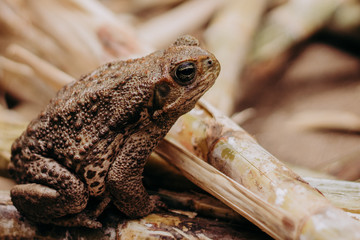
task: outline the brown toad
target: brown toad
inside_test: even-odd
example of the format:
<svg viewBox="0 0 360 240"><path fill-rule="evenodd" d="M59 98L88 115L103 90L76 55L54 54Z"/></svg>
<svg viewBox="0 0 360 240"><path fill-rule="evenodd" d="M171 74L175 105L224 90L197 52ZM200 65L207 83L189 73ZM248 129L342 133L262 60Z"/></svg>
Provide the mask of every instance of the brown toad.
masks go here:
<svg viewBox="0 0 360 240"><path fill-rule="evenodd" d="M61 89L57 95L37 118L30 123L26 131L13 143L11 161L9 168L10 173L18 183L11 191L12 202L23 215L36 222L49 223L66 226L84 226L93 228L102 226L96 219L111 199L119 210L131 218L147 215L156 208L158 201L156 197L148 195L142 184L142 171L147 158L158 143L166 134L177 118L192 109L199 98L212 86L220 71L220 66L216 58L209 52L199 47L198 41L189 35L178 38L168 49L155 52L142 58L108 63L89 74ZM95 209L89 210L88 201L99 203Z"/></svg>

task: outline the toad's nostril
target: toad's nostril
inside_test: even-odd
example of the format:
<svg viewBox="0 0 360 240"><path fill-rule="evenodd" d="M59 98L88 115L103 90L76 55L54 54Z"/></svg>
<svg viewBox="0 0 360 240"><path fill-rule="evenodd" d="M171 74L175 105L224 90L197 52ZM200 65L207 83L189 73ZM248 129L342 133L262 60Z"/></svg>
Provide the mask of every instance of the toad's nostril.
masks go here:
<svg viewBox="0 0 360 240"><path fill-rule="evenodd" d="M208 67L211 67L213 65L213 61L210 59L208 59L206 63L207 63Z"/></svg>

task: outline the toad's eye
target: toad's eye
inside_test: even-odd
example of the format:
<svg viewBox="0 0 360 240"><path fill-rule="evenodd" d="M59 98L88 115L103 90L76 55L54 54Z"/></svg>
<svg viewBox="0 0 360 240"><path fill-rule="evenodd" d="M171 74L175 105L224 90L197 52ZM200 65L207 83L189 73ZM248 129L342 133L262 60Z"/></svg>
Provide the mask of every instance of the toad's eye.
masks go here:
<svg viewBox="0 0 360 240"><path fill-rule="evenodd" d="M173 70L172 75L173 78L178 84L183 85L187 85L191 83L192 83L195 78L196 72L196 67L194 62L184 62L180 64Z"/></svg>

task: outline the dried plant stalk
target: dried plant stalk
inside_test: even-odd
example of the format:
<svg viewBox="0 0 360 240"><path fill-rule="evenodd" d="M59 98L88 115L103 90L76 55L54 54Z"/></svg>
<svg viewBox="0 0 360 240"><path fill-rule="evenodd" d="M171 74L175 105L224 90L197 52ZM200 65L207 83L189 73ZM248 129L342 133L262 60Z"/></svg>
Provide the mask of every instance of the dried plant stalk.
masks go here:
<svg viewBox="0 0 360 240"><path fill-rule="evenodd" d="M267 8L268 0L256 0L252 1L240 0L231 0L226 3L224 7L217 11L215 18L211 22L205 33L204 37L208 48L218 59L221 63L222 69L214 87L209 90L205 95L205 99L219 109L228 116L233 113L236 96L238 91L237 88L241 88L238 81L247 55L252 43L253 37L265 9Z"/></svg>
<svg viewBox="0 0 360 240"><path fill-rule="evenodd" d="M350 217L343 211L334 207L319 191L312 187L261 147L243 130L227 118L219 114L208 105L203 103L203 105L182 118L167 136L167 141L162 142L156 151L159 155L163 156L179 169L185 176L204 189L247 218L263 230L276 239L327 239L353 239L360 238L360 223Z"/></svg>
<svg viewBox="0 0 360 240"><path fill-rule="evenodd" d="M331 203L349 213L360 214L360 198L359 194L360 190L360 182L355 182L338 180L334 177L325 173L292 165L289 167L303 178L312 186L320 190L321 192ZM168 163L156 153L153 153L145 169L145 178L151 178L151 185L180 192L187 191L198 191L195 186L191 185L185 177L176 169ZM199 204L193 203L188 207L196 212L200 212L202 207L197 208L198 205L205 206L207 201L209 200L201 201L206 197L201 194L198 196L188 197L188 193L184 194L160 190L159 193L166 198L171 197L170 201L174 201L176 205L183 203L184 206L190 202L195 202L199 200ZM214 209L221 208L220 212L211 216L214 217L219 217L224 212L229 215L230 215L224 208L224 210L216 203L212 203ZM210 209L206 212L212 213L217 210ZM169 183L163 181L163 179L167 179ZM232 215L229 219L235 219ZM176 194L180 195L178 198Z"/></svg>
<svg viewBox="0 0 360 240"><path fill-rule="evenodd" d="M137 0L127 1L109 0L101 1L101 3L116 13L127 13L125 14L132 13L140 13L144 12L153 11L155 8L155 12L159 9L166 9L177 4L179 4L185 0Z"/></svg>
<svg viewBox="0 0 360 240"><path fill-rule="evenodd" d="M257 98L259 93L271 82L278 80L279 76L286 68L289 62L296 52L292 47L306 39L322 27L326 25L342 1L340 0L319 0L315 1L291 0L275 9L266 15L263 24L258 31L255 37L252 50L249 55L247 65L243 72L242 81L242 88L240 89L239 98L242 104L246 105Z"/></svg>
<svg viewBox="0 0 360 240"><path fill-rule="evenodd" d="M356 132L360 132L360 116L356 114L350 112L334 110L330 111L322 110L315 111L306 111L295 114L292 118L289 123L294 127L300 130L327 130L351 132L351 131Z"/></svg>
<svg viewBox="0 0 360 240"><path fill-rule="evenodd" d="M18 41L23 43L31 48L36 50L41 56L45 56L49 58L54 60L54 56L57 59L65 59L66 54L61 50L54 39L45 34L37 28L32 25L30 21L26 18L20 1L14 1L4 0L0 2L0 23L4 28L2 33L7 37L15 39Z"/></svg>
<svg viewBox="0 0 360 240"><path fill-rule="evenodd" d="M264 59L269 59L277 55L295 43L300 41L307 37L326 24L341 2L340 0L323 0L313 1L293 0L271 11L264 20L264 24L259 31L250 60L257 61L261 61Z"/></svg>
<svg viewBox="0 0 360 240"><path fill-rule="evenodd" d="M0 174L3 176L7 176L7 167L10 160L10 152L11 146L13 142L23 131L26 127L28 123L24 121L14 112L10 110L6 110L0 106Z"/></svg>
<svg viewBox="0 0 360 240"><path fill-rule="evenodd" d="M157 49L160 49L172 43L178 36L186 33L190 33L199 28L207 22L216 9L217 9L225 2L221 0L191 0L193 1L188 1L173 9L144 23L137 28L138 32L139 38Z"/></svg>
<svg viewBox="0 0 360 240"><path fill-rule="evenodd" d="M11 94L13 96L21 100L39 103L40 105L43 101L47 101L51 95L51 89L47 88L39 82L35 73L29 66L12 60L6 57L0 56L0 71L1 77L0 84L0 88ZM18 91L21 89L23 91Z"/></svg>
<svg viewBox="0 0 360 240"><path fill-rule="evenodd" d="M7 49L8 53L13 57L21 61L28 66L30 66L35 73L39 76L45 84L51 86L55 89L58 89L74 80L75 79L55 67L48 62L40 58L26 49L16 44L12 44Z"/></svg>
<svg viewBox="0 0 360 240"><path fill-rule="evenodd" d="M360 161L359 156L360 152L358 149L354 149L354 151L341 156L335 159L330 163L325 166L322 167L322 170L340 179L346 180L355 181L355 180L360 181L360 171L359 173L360 165Z"/></svg>
<svg viewBox="0 0 360 240"><path fill-rule="evenodd" d="M44 84L39 79L37 75L33 69L29 66L12 60L11 59L0 56L0 72L1 74L0 87L19 99L43 105L44 101L46 103L55 93L54 89Z"/></svg>
<svg viewBox="0 0 360 240"><path fill-rule="evenodd" d="M346 0L348 1L343 1L341 5L337 10L334 15L332 19L332 20L328 26L328 28L332 29L332 30L344 32L353 30L359 27L360 25L360 2L357 0Z"/></svg>
<svg viewBox="0 0 360 240"><path fill-rule="evenodd" d="M13 1L5 0L0 2L0 24L5 26L3 33L4 37L11 39L16 39L18 44L35 52L41 57L60 68L72 76L78 77L83 73L88 71L107 61L111 60L116 57L128 58L131 54L143 54L145 50L143 46L136 38L132 29L125 24L119 21L114 14L97 1L93 0L86 1L70 0L59 1L49 0L35 0L23 1L25 0Z"/></svg>
<svg viewBox="0 0 360 240"><path fill-rule="evenodd" d="M184 192L182 193L165 190L159 190L158 194L160 195L162 200L167 204L172 206L184 208L188 210L193 211L197 214L199 214L202 216L207 216L213 218L218 218L230 220L241 221L246 220L237 213L216 199L210 196L196 192L197 193Z"/></svg>
<svg viewBox="0 0 360 240"><path fill-rule="evenodd" d="M348 212L360 214L360 182L356 182L344 181L329 179L321 179L317 178L305 177L305 180L318 189L324 194L326 198L330 200L335 206L339 207Z"/></svg>

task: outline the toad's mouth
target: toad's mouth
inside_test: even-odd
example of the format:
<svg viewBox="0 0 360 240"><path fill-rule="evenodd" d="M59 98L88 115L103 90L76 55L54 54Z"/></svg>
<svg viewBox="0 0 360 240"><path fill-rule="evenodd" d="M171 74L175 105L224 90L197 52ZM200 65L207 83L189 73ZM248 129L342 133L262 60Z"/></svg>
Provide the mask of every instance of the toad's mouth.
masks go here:
<svg viewBox="0 0 360 240"><path fill-rule="evenodd" d="M211 85L204 83L198 83L191 87L198 90L196 91L188 91L186 94L182 94L173 101L169 102L166 96L167 96L170 91L169 86L165 85L155 89L155 90L149 102L148 112L152 120L156 120L161 119L165 112L167 117L177 118L182 115L191 110L195 105L198 100L208 89Z"/></svg>

